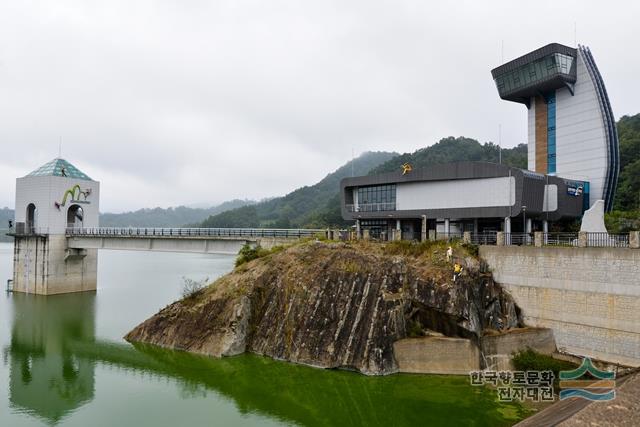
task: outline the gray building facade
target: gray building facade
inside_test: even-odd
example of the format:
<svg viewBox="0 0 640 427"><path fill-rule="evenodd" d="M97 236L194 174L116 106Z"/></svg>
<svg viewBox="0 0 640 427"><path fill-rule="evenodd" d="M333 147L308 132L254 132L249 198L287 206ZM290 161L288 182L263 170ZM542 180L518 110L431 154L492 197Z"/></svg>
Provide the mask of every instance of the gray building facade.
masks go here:
<svg viewBox="0 0 640 427"><path fill-rule="evenodd" d="M345 220L354 220L359 230L367 229L372 237L389 237L394 229L400 231L404 239L419 239L423 229L435 230L439 233L518 231L547 230L549 222L580 217L588 203L588 197L584 193L584 182L564 179L556 176L542 174L498 164L478 162L456 162L437 165L404 173L400 169L396 172L377 175L346 178L341 181L341 193L342 215Z"/></svg>

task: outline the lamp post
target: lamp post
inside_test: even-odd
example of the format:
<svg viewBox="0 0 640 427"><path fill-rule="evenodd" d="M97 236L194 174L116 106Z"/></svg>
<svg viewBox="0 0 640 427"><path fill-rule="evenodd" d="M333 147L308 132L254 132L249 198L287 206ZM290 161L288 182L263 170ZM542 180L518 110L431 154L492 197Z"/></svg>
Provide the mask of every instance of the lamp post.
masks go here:
<svg viewBox="0 0 640 427"><path fill-rule="evenodd" d="M528 208L524 205L522 206L523 216L523 232L526 233L527 233L526 224L526 208Z"/></svg>

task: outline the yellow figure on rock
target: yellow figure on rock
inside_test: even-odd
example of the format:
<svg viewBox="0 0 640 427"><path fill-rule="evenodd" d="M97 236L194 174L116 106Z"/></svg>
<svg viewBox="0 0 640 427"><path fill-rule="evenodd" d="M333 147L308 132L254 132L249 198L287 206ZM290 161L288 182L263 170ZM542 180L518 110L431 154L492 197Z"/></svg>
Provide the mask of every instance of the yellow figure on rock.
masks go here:
<svg viewBox="0 0 640 427"><path fill-rule="evenodd" d="M463 270L462 266L458 263L455 263L454 266L454 270L453 281L455 282L457 278L458 277L459 277Z"/></svg>

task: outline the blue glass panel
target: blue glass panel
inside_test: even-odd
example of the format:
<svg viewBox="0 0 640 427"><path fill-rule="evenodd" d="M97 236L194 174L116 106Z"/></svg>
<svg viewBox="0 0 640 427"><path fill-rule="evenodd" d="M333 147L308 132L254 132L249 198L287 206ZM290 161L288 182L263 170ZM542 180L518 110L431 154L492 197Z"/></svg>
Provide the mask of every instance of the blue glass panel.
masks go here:
<svg viewBox="0 0 640 427"><path fill-rule="evenodd" d="M544 95L545 100L547 104L547 167L548 165L547 173L556 173L556 101L555 90Z"/></svg>

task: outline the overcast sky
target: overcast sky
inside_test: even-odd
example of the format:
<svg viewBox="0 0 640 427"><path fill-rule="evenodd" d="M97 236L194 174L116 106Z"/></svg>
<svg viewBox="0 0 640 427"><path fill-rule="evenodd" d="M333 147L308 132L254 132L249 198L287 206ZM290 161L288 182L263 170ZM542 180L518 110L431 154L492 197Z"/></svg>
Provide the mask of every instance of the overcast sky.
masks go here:
<svg viewBox="0 0 640 427"><path fill-rule="evenodd" d="M573 46L575 21L578 43L590 46L606 84L616 118L640 112L639 2L481 1L432 2L424 1L273 1L69 1L41 2L0 0L0 206L13 207L15 180L57 156L61 136L62 156L101 184L101 210L120 211L145 207L218 202L234 198L256 199L284 194L297 187L314 183L358 153L369 150L413 151L451 135L474 137L482 142L497 141L500 123L504 147L526 141L526 109L522 105L499 100L489 71L501 63L503 40L505 62L553 41Z"/></svg>

